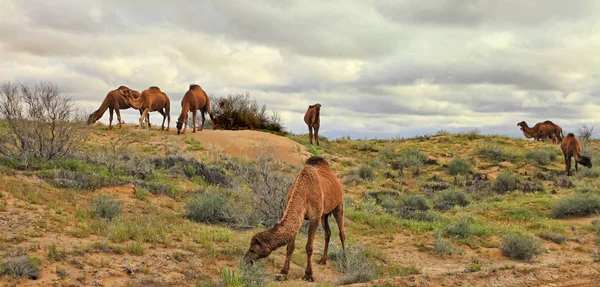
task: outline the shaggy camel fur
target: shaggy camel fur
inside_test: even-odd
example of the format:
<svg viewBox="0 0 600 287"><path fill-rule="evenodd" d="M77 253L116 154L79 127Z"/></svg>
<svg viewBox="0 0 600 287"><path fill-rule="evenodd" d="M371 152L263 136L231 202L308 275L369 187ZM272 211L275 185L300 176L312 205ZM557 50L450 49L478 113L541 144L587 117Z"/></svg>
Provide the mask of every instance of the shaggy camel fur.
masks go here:
<svg viewBox="0 0 600 287"><path fill-rule="evenodd" d="M321 105L318 103L314 105L309 105L309 107L305 114L304 119L304 120L307 125L309 130L310 144L314 143L313 142L313 128L314 130L314 135L316 143L316 145L319 145L319 141L318 132L320 125L320 111Z"/></svg>
<svg viewBox="0 0 600 287"><path fill-rule="evenodd" d="M569 133L563 140L561 146L565 161L567 175L571 177L571 157L575 158L575 167L576 173L578 170L578 163L591 169L592 165L591 159L590 157L581 155L581 146L579 142L573 133Z"/></svg>
<svg viewBox="0 0 600 287"><path fill-rule="evenodd" d="M517 123L517 126L520 126L526 138L533 138L538 141L543 140L549 136L552 140L553 143L559 143L563 140L562 128L550 121L546 121L537 123L534 127L530 128L525 121Z"/></svg>
<svg viewBox="0 0 600 287"><path fill-rule="evenodd" d="M87 123L89 125L93 124L101 118L108 108L110 116L109 119L109 125L108 129L112 129L113 112L116 112L118 121L119 128L123 127L120 113L120 109L128 109L132 107L127 103L123 97L128 94L130 94L135 98L139 98L140 94L138 91L132 90L125 86L121 86L115 90L109 91L101 105L99 109L90 114L88 118ZM140 109L140 115L143 113Z"/></svg>
<svg viewBox="0 0 600 287"><path fill-rule="evenodd" d="M252 261L269 256L271 252L282 246L287 245L286 259L280 273L288 275L290 260L295 247L295 239L305 218L309 221L308 239L306 245L307 263L305 273L302 279L308 281L314 281L311 260L313 245L317 229L321 222L325 235L325 242L323 254L318 264L326 264L328 248L331 232L328 221L329 215L333 214L338 226L340 238L343 250L345 250L345 241L343 191L341 184L324 159L320 157L311 157L306 161L306 165L300 172L288 193L286 207L282 219L274 226L253 236L250 243L250 247L244 257L246 261Z"/></svg>
<svg viewBox="0 0 600 287"><path fill-rule="evenodd" d="M170 123L170 100L167 95L158 88L158 87L152 86L147 89L143 91L138 99L134 99L131 94L124 95L124 98L129 105L134 108L139 109L143 111L141 116L139 119L139 127L142 128L142 124L144 119L146 119L146 123L148 126L144 125L144 127L149 127L149 116L149 112L158 111L162 116L163 114L162 130L165 130L165 120L168 120L166 131L170 130L169 129Z"/></svg>
<svg viewBox="0 0 600 287"><path fill-rule="evenodd" d="M198 85L192 84L189 89L185 94L181 102L182 110L177 122L177 134L185 133L188 122L189 111L192 111L193 117L193 129L192 133L196 133L196 127L197 111L200 110L202 121L200 128L200 131L202 131L205 120L205 111L210 116L213 130L214 130L214 120L213 116L211 112L210 104L210 100L208 96L202 88ZM183 126L183 131L180 130Z"/></svg>

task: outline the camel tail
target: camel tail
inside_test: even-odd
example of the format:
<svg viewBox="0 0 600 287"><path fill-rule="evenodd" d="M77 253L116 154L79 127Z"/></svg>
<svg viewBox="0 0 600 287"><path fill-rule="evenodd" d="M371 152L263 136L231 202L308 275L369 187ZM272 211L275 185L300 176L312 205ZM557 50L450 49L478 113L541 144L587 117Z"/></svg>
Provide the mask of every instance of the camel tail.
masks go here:
<svg viewBox="0 0 600 287"><path fill-rule="evenodd" d="M306 160L306 164L308 165L315 166L323 164L327 164L327 163L324 158L317 156L312 156Z"/></svg>

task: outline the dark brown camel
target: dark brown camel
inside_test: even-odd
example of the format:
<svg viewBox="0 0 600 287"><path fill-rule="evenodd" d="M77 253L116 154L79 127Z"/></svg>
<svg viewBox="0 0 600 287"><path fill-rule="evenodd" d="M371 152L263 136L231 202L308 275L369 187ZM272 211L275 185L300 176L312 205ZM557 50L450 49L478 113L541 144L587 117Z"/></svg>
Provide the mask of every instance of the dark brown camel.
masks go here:
<svg viewBox="0 0 600 287"><path fill-rule="evenodd" d="M324 159L320 157L311 157L306 161L306 165L300 172L288 193L286 207L282 219L274 226L253 236L250 243L250 247L244 257L246 261L252 261L267 257L272 251L287 244L286 260L280 273L287 275L289 270L290 260L295 247L295 239L304 220L308 219L309 223L308 237L306 245L307 263L305 273L302 279L308 281L314 281L311 260L315 236L320 223L322 224L325 235L325 242L323 254L318 263L326 264L328 248L331 232L328 221L329 215L333 214L338 226L342 249L345 250L344 210L343 197L343 190L341 184Z"/></svg>
<svg viewBox="0 0 600 287"><path fill-rule="evenodd" d="M168 120L166 130L167 131L169 130L170 120L170 100L167 95L158 88L159 87L152 86L147 89L143 91L138 99L133 98L131 94L126 94L124 97L125 101L132 107L143 111L141 116L139 120L139 127L142 128L142 124L144 119L146 119L146 123L148 126L144 125L145 127L149 127L149 116L149 112L158 111L162 116L163 114L162 130L165 130L165 120Z"/></svg>
<svg viewBox="0 0 600 287"><path fill-rule="evenodd" d="M118 124L119 128L123 127L120 113L120 109L128 109L132 107L125 101L124 96L130 94L135 98L139 98L140 94L138 91L132 90L125 86L121 86L115 90L109 91L101 105L99 109L90 114L88 118L87 123L89 125L93 124L101 118L107 109L109 110L109 124L108 129L112 129L113 111L116 112L117 116ZM142 114L142 110L140 110L140 115Z"/></svg>
<svg viewBox="0 0 600 287"><path fill-rule="evenodd" d="M304 119L304 120L307 125L309 130L310 144L313 144L313 129L314 131L314 135L316 143L316 145L319 145L319 139L318 132L320 125L320 111L321 105L318 103L314 105L309 105L309 107L305 114Z"/></svg>
<svg viewBox="0 0 600 287"><path fill-rule="evenodd" d="M569 133L563 140L561 146L565 161L567 175L571 177L571 157L575 158L575 167L576 173L578 170L578 163L591 169L592 165L591 159L590 157L581 155L581 146L579 142L573 133Z"/></svg>
<svg viewBox="0 0 600 287"><path fill-rule="evenodd" d="M200 110L202 121L200 128L200 131L202 131L205 120L204 112L208 113L211 119L213 131L215 127L213 115L212 116L210 105L210 100L208 96L202 88L198 85L192 84L189 89L185 94L181 102L182 110L177 122L177 134L185 133L187 127L189 111L192 111L193 117L193 129L192 133L196 133L196 127L197 111ZM183 126L183 132L181 130Z"/></svg>
<svg viewBox="0 0 600 287"><path fill-rule="evenodd" d="M551 138L553 143L560 143L563 138L562 129L560 126L556 125L552 122L547 120L543 122L538 123L533 127L530 128L525 121L522 121L517 124L517 126L520 126L526 138L533 138L538 141L543 140L548 137Z"/></svg>

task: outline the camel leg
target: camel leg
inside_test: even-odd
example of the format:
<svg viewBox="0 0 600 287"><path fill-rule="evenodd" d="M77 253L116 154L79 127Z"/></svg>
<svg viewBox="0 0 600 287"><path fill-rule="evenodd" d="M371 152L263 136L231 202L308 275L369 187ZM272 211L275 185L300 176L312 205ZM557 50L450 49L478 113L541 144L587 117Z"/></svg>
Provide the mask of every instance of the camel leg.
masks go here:
<svg viewBox="0 0 600 287"><path fill-rule="evenodd" d="M309 137L310 143L312 146L313 142L313 131L311 126L309 124L308 126L309 132Z"/></svg>
<svg viewBox="0 0 600 287"><path fill-rule="evenodd" d="M318 124L316 124L313 126L314 130L316 144L318 147L319 143L319 138L318 133L320 125Z"/></svg>
<svg viewBox="0 0 600 287"><path fill-rule="evenodd" d="M113 109L112 108L108 108L108 113L109 111L110 115L108 118L108 128L109 130L112 129L113 112Z"/></svg>
<svg viewBox="0 0 600 287"><path fill-rule="evenodd" d="M577 173L578 171L578 163L576 159L575 161L575 169Z"/></svg>
<svg viewBox="0 0 600 287"><path fill-rule="evenodd" d="M307 263L306 267L305 274L301 279L310 282L314 282L311 259L313 251L313 245L316 233L320 223L320 217L310 220L309 224L309 228L307 242L306 247Z"/></svg>
<svg viewBox="0 0 600 287"><path fill-rule="evenodd" d="M122 128L122 124L120 112L120 108L116 108L115 112L116 112L117 117L119 126L119 128Z"/></svg>
<svg viewBox="0 0 600 287"><path fill-rule="evenodd" d="M166 120L166 116L165 112L161 109L157 111L163 116L163 120L161 128L161 130L165 130L165 125L164 125Z"/></svg>
<svg viewBox="0 0 600 287"><path fill-rule="evenodd" d="M289 271L289 267L292 255L295 249L295 238L288 243L287 247L286 258L283 266L280 272L282 274L287 275Z"/></svg>
<svg viewBox="0 0 600 287"><path fill-rule="evenodd" d="M195 110L192 112L193 118L193 129L192 133L195 133L197 130L197 110ZM200 132L202 129L202 127L200 127Z"/></svg>
<svg viewBox="0 0 600 287"><path fill-rule="evenodd" d="M201 131L203 130L203 128L205 121L205 114L203 110L200 110L202 120L200 128L200 132Z"/></svg>
<svg viewBox="0 0 600 287"><path fill-rule="evenodd" d="M212 129L214 130L215 129L215 125L214 118L212 113L208 113L211 120Z"/></svg>
<svg viewBox="0 0 600 287"><path fill-rule="evenodd" d="M144 110L140 118L139 119L139 128L142 128L142 124L144 119L148 117L149 109L144 109ZM147 125L149 122L149 120L147 120L146 123ZM144 125L144 128L146 128L146 125Z"/></svg>
<svg viewBox="0 0 600 287"><path fill-rule="evenodd" d="M144 120L146 120L146 124L147 124L149 130L151 127L151 126L149 118L149 111L146 115L146 119Z"/></svg>
<svg viewBox="0 0 600 287"><path fill-rule="evenodd" d="M334 217L338 226L339 234L343 252L344 257L345 255L345 241L346 237L344 225L344 213L343 204L340 204L337 208L332 211Z"/></svg>
<svg viewBox="0 0 600 287"><path fill-rule="evenodd" d="M570 161L570 157L569 157L566 155L564 155L565 163L565 167L567 174L567 176L570 176L571 175L570 170L570 165L571 165Z"/></svg>
<svg viewBox="0 0 600 287"><path fill-rule="evenodd" d="M330 214L324 214L321 219L321 223L323 227L324 233L325 243L322 258L316 263L325 265L327 260L328 247L330 240L331 232L328 220Z"/></svg>

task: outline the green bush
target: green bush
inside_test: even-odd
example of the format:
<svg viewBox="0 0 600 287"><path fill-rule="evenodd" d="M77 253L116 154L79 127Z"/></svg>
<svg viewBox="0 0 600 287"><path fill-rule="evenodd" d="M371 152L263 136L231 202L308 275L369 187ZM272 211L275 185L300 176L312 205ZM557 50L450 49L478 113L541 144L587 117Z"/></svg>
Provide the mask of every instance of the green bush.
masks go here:
<svg viewBox="0 0 600 287"><path fill-rule="evenodd" d="M359 177L364 180L373 180L375 176L373 169L368 165L364 164L359 168L358 173Z"/></svg>
<svg viewBox="0 0 600 287"><path fill-rule="evenodd" d="M506 152L503 148L496 144L492 145L489 145L479 148L476 152L479 156L486 160L490 162L496 163L505 161L510 162L514 161L517 158L516 155Z"/></svg>
<svg viewBox="0 0 600 287"><path fill-rule="evenodd" d="M448 167L450 174L455 175L463 175L467 174L472 171L471 170L471 165L465 160L461 158L457 157L456 157L449 163Z"/></svg>
<svg viewBox="0 0 600 287"><path fill-rule="evenodd" d="M92 204L96 215L102 218L110 220L120 217L122 213L123 206L122 202L118 199L112 196L104 194L100 194L93 199Z"/></svg>
<svg viewBox="0 0 600 287"><path fill-rule="evenodd" d="M278 114L274 112L271 116L267 114L265 105L260 106L255 99L251 99L249 93L243 94L231 94L225 97L217 97L212 100L212 108L214 123L216 127L228 130L249 129L253 129L266 130L280 133L284 132L284 127Z"/></svg>
<svg viewBox="0 0 600 287"><path fill-rule="evenodd" d="M434 236L434 252L442 256L445 256L453 254L463 254L464 252L465 251L452 245L451 241L443 238L440 234L438 234Z"/></svg>
<svg viewBox="0 0 600 287"><path fill-rule="evenodd" d="M508 191L512 191L518 189L520 183L518 179L512 172L508 171L504 171L498 175L492 187L493 190L499 193L504 193Z"/></svg>
<svg viewBox="0 0 600 287"><path fill-rule="evenodd" d="M463 207L469 204L466 193L460 190L449 189L443 191L438 195L433 207L438 210L448 210L452 208L457 205Z"/></svg>
<svg viewBox="0 0 600 287"><path fill-rule="evenodd" d="M39 275L40 271L41 260L36 257L30 257L26 255L22 255L9 259L0 265L0 276L5 275L12 276L20 278L37 279Z"/></svg>
<svg viewBox="0 0 600 287"><path fill-rule="evenodd" d="M533 162L538 165L544 166L554 161L557 157L557 153L552 151L546 150L535 150L533 151L529 151L525 154L525 158L532 161Z"/></svg>
<svg viewBox="0 0 600 287"><path fill-rule="evenodd" d="M185 216L189 219L199 222L210 223L224 223L222 222L231 223L232 221L231 211L229 207L226 193L215 190L216 191L206 194L199 194L194 196L185 206Z"/></svg>
<svg viewBox="0 0 600 287"><path fill-rule="evenodd" d="M365 246L358 244L354 245L350 245L346 246L345 254L343 256L341 248L334 246L331 249L330 257L334 262L333 267L342 274L341 284L350 284L354 283L367 282L375 279L376 273L376 266L373 261L372 255Z"/></svg>
<svg viewBox="0 0 600 287"><path fill-rule="evenodd" d="M403 172L406 168L414 173L412 174L418 174L420 170L424 164L428 160L428 156L417 147L410 147L400 153L397 162L392 163L392 167L399 169Z"/></svg>
<svg viewBox="0 0 600 287"><path fill-rule="evenodd" d="M512 258L516 259L529 261L535 256L541 254L541 244L534 239L533 237L524 235L517 233L509 233L504 235L502 239L501 250L503 255Z"/></svg>
<svg viewBox="0 0 600 287"><path fill-rule="evenodd" d="M552 207L552 211L555 217L560 218L571 216L584 216L593 214L597 214L600 210L600 195L585 193L587 194L576 194L564 197L557 201Z"/></svg>
<svg viewBox="0 0 600 287"><path fill-rule="evenodd" d="M446 226L445 230L446 234L456 238L462 238L462 239L470 237L472 234L471 223L469 218L463 217L465 218L461 218L457 221L447 226Z"/></svg>

